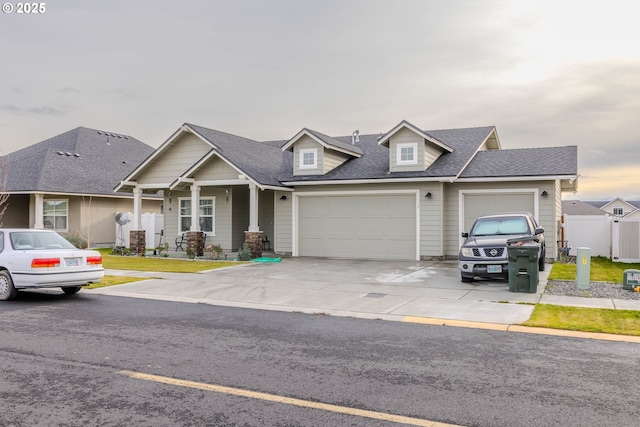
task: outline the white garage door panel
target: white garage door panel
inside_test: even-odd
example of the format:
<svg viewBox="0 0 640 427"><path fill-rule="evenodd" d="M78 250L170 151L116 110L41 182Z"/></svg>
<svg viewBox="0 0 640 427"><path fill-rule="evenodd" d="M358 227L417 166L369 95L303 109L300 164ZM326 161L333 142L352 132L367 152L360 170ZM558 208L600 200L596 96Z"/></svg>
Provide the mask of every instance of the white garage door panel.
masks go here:
<svg viewBox="0 0 640 427"><path fill-rule="evenodd" d="M474 222L479 216L504 213L523 212L529 212L534 213L534 195L530 192L525 192L521 193L490 193L464 194L464 209L465 213L464 222L464 231L469 231Z"/></svg>
<svg viewBox="0 0 640 427"><path fill-rule="evenodd" d="M320 256L353 258L416 259L416 210L414 193L401 195L361 195L329 196L307 196L299 198L298 209L298 254L302 256Z"/></svg>

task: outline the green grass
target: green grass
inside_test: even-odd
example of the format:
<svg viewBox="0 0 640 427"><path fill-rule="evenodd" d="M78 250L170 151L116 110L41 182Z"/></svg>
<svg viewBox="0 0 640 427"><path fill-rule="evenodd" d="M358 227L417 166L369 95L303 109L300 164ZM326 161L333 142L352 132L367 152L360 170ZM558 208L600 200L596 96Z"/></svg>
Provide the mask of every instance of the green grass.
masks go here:
<svg viewBox="0 0 640 427"><path fill-rule="evenodd" d="M147 271L186 273L190 273L238 265L243 263L232 261L208 261L153 257L127 256L111 255L111 248L100 248L103 259L103 268L110 269Z"/></svg>
<svg viewBox="0 0 640 427"><path fill-rule="evenodd" d="M105 275L101 281L96 283L93 283L85 287L85 289L93 289L111 286L134 282L148 279L146 278L135 277L129 276L121 276Z"/></svg>
<svg viewBox="0 0 640 427"><path fill-rule="evenodd" d="M640 264L636 263L615 263L608 259L603 257L592 257L590 268L590 280L599 282L622 283L624 270L629 269L640 269ZM549 280L576 280L576 264L555 263L549 276Z"/></svg>
<svg viewBox="0 0 640 427"><path fill-rule="evenodd" d="M569 307L543 304L537 304L530 319L521 325L526 326L588 332L640 336L640 311Z"/></svg>

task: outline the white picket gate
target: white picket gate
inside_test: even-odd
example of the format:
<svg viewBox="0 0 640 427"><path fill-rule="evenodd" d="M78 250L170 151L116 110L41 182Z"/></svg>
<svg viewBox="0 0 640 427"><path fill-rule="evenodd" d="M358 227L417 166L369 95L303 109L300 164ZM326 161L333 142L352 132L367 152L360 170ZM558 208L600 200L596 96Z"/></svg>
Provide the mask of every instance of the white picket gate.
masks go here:
<svg viewBox="0 0 640 427"><path fill-rule="evenodd" d="M611 236L612 244L612 260L615 262L640 263L640 220L636 219L615 219L612 223L612 232Z"/></svg>

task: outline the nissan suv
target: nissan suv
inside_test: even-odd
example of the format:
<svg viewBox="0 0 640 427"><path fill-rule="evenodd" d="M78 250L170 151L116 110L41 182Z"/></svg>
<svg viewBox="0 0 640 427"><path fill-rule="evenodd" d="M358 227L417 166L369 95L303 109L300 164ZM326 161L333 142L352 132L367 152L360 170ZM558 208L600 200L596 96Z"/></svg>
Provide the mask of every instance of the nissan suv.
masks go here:
<svg viewBox="0 0 640 427"><path fill-rule="evenodd" d="M477 219L469 232L463 232L462 236L465 240L459 252L458 264L461 272L461 281L466 282L473 281L475 277L492 278L508 278L508 264L507 241L514 238L535 236L539 241L539 257L538 268L540 272L545 270L545 255L546 251L544 237L544 229L539 226L531 213L519 213L517 214L506 214L483 216Z"/></svg>

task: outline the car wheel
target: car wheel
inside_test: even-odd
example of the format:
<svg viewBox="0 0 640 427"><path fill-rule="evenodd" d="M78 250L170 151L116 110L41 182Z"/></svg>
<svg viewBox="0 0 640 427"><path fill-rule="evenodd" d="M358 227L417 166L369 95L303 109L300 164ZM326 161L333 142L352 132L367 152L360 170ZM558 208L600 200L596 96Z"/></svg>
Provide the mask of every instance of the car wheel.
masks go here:
<svg viewBox="0 0 640 427"><path fill-rule="evenodd" d="M473 282L474 280L473 276L466 276L463 274L461 274L461 281L466 283L467 282Z"/></svg>
<svg viewBox="0 0 640 427"><path fill-rule="evenodd" d="M0 271L0 300L4 301L9 300L13 300L17 295L17 291L14 286L10 274L6 271L2 270L4 271Z"/></svg>
<svg viewBox="0 0 640 427"><path fill-rule="evenodd" d="M62 287L63 292L68 295L72 295L75 294L80 291L81 287L82 286L72 286L70 287Z"/></svg>
<svg viewBox="0 0 640 427"><path fill-rule="evenodd" d="M545 271L546 264L545 263L546 253L546 249L547 248L543 247L539 261L539 270L540 272Z"/></svg>

